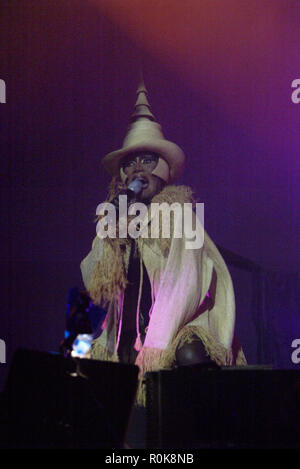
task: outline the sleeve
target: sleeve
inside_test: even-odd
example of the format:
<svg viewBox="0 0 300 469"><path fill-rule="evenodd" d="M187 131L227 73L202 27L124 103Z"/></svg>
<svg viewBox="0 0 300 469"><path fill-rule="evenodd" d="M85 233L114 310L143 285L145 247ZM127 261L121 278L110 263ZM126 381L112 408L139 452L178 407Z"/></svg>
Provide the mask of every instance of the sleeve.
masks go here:
<svg viewBox="0 0 300 469"><path fill-rule="evenodd" d="M212 266L204 262L203 242L198 242L192 243L187 230L183 230L182 236L177 238L173 236L167 261L163 272L162 273L158 290L156 294L148 329L148 333L145 342L145 347L166 348L171 342L179 328L191 320L207 291L211 276ZM190 218L190 223L184 218L184 224L188 223L190 227L196 222L195 236L203 239L204 234L204 230L198 218L191 209Z"/></svg>
<svg viewBox="0 0 300 469"><path fill-rule="evenodd" d="M87 290L89 289L89 285L91 276L96 265L102 257L103 253L103 240L96 236L93 241L91 250L87 256L83 259L80 265L81 272L82 274L83 282Z"/></svg>

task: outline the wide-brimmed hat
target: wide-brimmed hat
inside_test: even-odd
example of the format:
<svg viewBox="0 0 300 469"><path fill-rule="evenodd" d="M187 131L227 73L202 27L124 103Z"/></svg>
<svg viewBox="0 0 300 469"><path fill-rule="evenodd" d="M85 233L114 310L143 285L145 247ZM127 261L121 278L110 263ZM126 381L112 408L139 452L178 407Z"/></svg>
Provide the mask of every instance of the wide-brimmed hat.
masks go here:
<svg viewBox="0 0 300 469"><path fill-rule="evenodd" d="M113 176L120 174L120 161L129 154L142 151L150 151L159 154L167 163L169 167L169 182L173 182L183 171L185 163L185 155L179 146L172 142L165 139L162 132L161 127L157 122L151 111L147 96L147 91L142 80L137 90L137 100L135 106L135 111L131 118L129 127L121 149L112 152L106 155L102 161L105 169Z"/></svg>

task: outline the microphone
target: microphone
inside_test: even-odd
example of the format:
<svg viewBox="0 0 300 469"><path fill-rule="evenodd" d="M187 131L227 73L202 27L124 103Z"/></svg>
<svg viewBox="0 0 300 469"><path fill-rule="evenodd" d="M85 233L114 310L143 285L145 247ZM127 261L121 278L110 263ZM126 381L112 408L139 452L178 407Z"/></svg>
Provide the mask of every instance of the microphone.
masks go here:
<svg viewBox="0 0 300 469"><path fill-rule="evenodd" d="M143 183L139 178L135 178L128 186L127 189L121 191L111 202L118 210L119 208L119 195L127 195L129 201L133 199L141 193L143 188Z"/></svg>
<svg viewBox="0 0 300 469"><path fill-rule="evenodd" d="M126 193L129 198L133 198L141 193L143 187L143 183L140 179L136 178L130 183L126 191Z"/></svg>

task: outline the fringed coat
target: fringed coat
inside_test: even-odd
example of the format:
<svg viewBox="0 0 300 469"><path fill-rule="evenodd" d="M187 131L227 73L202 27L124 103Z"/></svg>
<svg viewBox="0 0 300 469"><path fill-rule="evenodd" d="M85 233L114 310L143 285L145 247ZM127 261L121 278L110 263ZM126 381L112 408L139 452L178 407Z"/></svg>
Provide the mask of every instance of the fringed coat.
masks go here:
<svg viewBox="0 0 300 469"><path fill-rule="evenodd" d="M149 314L149 321L144 342L141 343L138 325L138 311L132 313L137 317L137 334L135 347L138 352L136 363L140 369L140 383L138 395L138 404L144 404L145 392L141 381L144 372L175 367L175 350L190 340L192 336L197 336L201 339L210 358L220 365L245 365L246 361L243 352L234 335L235 319L235 302L233 286L229 272L221 255L193 212L196 228L205 234L202 247L197 249L186 249L187 239L184 232L182 237L163 238L160 231L160 238L154 239L140 236L136 241L140 258L140 283L139 300L141 296L143 262L151 285L152 304ZM92 343L91 358L102 360L118 361L118 348L122 325L123 300L126 286L130 247L126 239L100 239L97 235L93 242L91 251L81 264L81 269L84 283L95 303L108 302L108 310L101 335ZM192 202L192 194L190 188L183 186L167 186L151 200L159 204L163 202L184 204ZM176 231L176 220L173 216L171 234ZM151 224L151 216L146 222L148 231Z"/></svg>

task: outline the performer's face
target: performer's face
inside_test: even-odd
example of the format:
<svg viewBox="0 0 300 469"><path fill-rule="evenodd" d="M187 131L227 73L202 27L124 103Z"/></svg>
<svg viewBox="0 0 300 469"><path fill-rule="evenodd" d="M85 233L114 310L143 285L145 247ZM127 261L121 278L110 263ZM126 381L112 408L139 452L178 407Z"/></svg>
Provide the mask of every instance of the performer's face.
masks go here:
<svg viewBox="0 0 300 469"><path fill-rule="evenodd" d="M157 193L161 191L164 185L164 181L158 177L152 174L152 172L157 165L159 156L153 153L144 151L145 152L133 153L130 154L122 160L122 166L123 170L127 177L126 182L127 186L137 177L143 181L143 190L139 196L140 200L146 201L147 200L151 200Z"/></svg>

